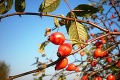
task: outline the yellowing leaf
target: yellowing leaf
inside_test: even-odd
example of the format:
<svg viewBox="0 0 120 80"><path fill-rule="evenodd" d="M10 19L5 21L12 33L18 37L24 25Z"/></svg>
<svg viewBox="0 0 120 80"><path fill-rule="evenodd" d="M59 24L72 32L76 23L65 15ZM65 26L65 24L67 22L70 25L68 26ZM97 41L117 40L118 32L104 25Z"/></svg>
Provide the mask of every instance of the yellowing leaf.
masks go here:
<svg viewBox="0 0 120 80"><path fill-rule="evenodd" d="M13 0L4 0L0 2L0 14L4 14L8 12L11 8L13 4Z"/></svg>
<svg viewBox="0 0 120 80"><path fill-rule="evenodd" d="M59 28L57 27L59 27L59 22L57 18L55 16L54 19L54 23L55 27Z"/></svg>
<svg viewBox="0 0 120 80"><path fill-rule="evenodd" d="M40 6L39 8L39 12L51 12L55 10L56 10L56 9L59 5L60 4L60 0L44 0Z"/></svg>
<svg viewBox="0 0 120 80"><path fill-rule="evenodd" d="M41 53L45 52L44 51L45 46L50 42L48 41L43 42L40 46L40 47L38 51Z"/></svg>
<svg viewBox="0 0 120 80"><path fill-rule="evenodd" d="M46 36L50 34L51 33L51 29L50 28L46 28L44 36Z"/></svg>

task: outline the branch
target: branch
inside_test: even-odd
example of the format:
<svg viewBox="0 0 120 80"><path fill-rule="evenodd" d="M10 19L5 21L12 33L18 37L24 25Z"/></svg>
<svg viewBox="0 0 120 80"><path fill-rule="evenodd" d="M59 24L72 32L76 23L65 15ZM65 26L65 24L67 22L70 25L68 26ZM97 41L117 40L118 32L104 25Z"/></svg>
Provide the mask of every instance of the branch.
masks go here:
<svg viewBox="0 0 120 80"><path fill-rule="evenodd" d="M120 15L114 4L112 0L109 0L112 6L115 10L120 20Z"/></svg>
<svg viewBox="0 0 120 80"><path fill-rule="evenodd" d="M89 21L81 20L73 18L61 16L62 15L55 15L51 14L39 13L25 12L15 12L17 13L8 14L1 16L0 15L0 20L7 17L18 15L34 15L42 17L42 16L55 17L67 20L71 20L73 21L77 20L75 21L84 23L89 24L105 32L109 32L110 31L106 29L101 27L102 26L99 26L96 24Z"/></svg>
<svg viewBox="0 0 120 80"><path fill-rule="evenodd" d="M46 68L39 68L34 70L33 70L20 74L13 76L8 76L10 77L6 80L12 80L16 78L17 78L30 74L40 71ZM51 66L56 64L58 62L64 58L65 57L62 57L52 63L49 64L45 67L47 68Z"/></svg>

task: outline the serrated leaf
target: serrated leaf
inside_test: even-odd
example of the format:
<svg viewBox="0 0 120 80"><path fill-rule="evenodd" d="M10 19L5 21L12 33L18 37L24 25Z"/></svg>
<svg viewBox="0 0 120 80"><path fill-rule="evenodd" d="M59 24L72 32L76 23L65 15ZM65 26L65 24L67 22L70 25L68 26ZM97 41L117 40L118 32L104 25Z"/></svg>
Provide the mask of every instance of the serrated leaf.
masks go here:
<svg viewBox="0 0 120 80"><path fill-rule="evenodd" d="M82 23L76 22L75 21L70 23L72 24L67 28L68 30L67 29L68 33L68 36L69 34L71 41L72 39L72 43L77 43L82 41L83 43L83 41L88 39L88 34L84 26L85 25L80 24Z"/></svg>
<svg viewBox="0 0 120 80"><path fill-rule="evenodd" d="M99 11L98 8L96 8L93 6L86 4L82 4L78 5L78 6L74 8L73 12L78 16L83 17L88 17L95 13Z"/></svg>
<svg viewBox="0 0 120 80"><path fill-rule="evenodd" d="M58 18L54 17L54 24L57 29L59 27L59 23Z"/></svg>
<svg viewBox="0 0 120 80"><path fill-rule="evenodd" d="M40 45L39 52L42 53L44 52L45 45L46 46L49 42L50 41L46 41L44 42Z"/></svg>
<svg viewBox="0 0 120 80"><path fill-rule="evenodd" d="M24 12L26 5L26 4L25 0L15 0L15 11L18 12Z"/></svg>
<svg viewBox="0 0 120 80"><path fill-rule="evenodd" d="M8 12L11 8L13 4L13 0L4 0L6 1L1 1L0 4L0 14L4 14Z"/></svg>
<svg viewBox="0 0 120 80"><path fill-rule="evenodd" d="M56 10L56 9L59 5L60 4L60 0L44 0L40 6L39 8L39 12L46 12L44 13L49 12L51 12L55 10Z"/></svg>

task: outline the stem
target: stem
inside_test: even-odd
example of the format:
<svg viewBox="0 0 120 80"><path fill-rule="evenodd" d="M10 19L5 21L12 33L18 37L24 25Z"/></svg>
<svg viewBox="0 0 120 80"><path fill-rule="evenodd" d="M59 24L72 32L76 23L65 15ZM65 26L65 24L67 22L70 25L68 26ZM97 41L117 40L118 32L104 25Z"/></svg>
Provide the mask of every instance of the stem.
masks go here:
<svg viewBox="0 0 120 80"><path fill-rule="evenodd" d="M17 78L30 74L40 71L46 68L39 68L34 70L33 70L20 74L14 76L10 76L9 79L6 80L12 80L16 78ZM58 59L52 63L49 64L45 67L47 68L51 66L56 64L58 62L64 58L65 57L62 57Z"/></svg>
<svg viewBox="0 0 120 80"><path fill-rule="evenodd" d="M71 20L73 21L77 20L75 21L84 23L89 24L101 30L101 31L108 32L110 31L106 29L101 27L102 26L98 26L98 25L93 23L89 21L76 19L74 18L64 17L60 15L55 15L42 13L38 13L26 12L17 12L15 13L9 14L1 16L0 15L0 20L7 17L18 15L34 15L42 17L42 16L55 17L67 20Z"/></svg>
<svg viewBox="0 0 120 80"><path fill-rule="evenodd" d="M64 0L71 12L72 10L70 7L70 6L66 0Z"/></svg>

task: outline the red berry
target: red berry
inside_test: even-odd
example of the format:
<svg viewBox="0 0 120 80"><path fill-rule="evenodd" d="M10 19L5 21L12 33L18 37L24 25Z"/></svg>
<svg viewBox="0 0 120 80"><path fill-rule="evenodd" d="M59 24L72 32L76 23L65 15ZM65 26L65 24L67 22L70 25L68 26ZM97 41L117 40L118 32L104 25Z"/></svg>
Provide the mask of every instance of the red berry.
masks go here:
<svg viewBox="0 0 120 80"><path fill-rule="evenodd" d="M97 48L101 48L102 46L102 42L96 42L95 45Z"/></svg>
<svg viewBox="0 0 120 80"><path fill-rule="evenodd" d="M94 37L94 33L89 34L93 37Z"/></svg>
<svg viewBox="0 0 120 80"><path fill-rule="evenodd" d="M106 40L101 40L101 43L104 44L106 43Z"/></svg>
<svg viewBox="0 0 120 80"><path fill-rule="evenodd" d="M91 65L92 67L96 66L97 62L96 61L92 61Z"/></svg>
<svg viewBox="0 0 120 80"><path fill-rule="evenodd" d="M63 43L65 44L60 45L58 48L57 56L60 57L64 57L69 55L72 51L72 45L68 43Z"/></svg>
<svg viewBox="0 0 120 80"><path fill-rule="evenodd" d="M119 31L115 28L114 31L115 32Z"/></svg>
<svg viewBox="0 0 120 80"><path fill-rule="evenodd" d="M65 58L61 60L56 64L55 69L55 70L59 70L65 68L68 64L68 60L69 59Z"/></svg>
<svg viewBox="0 0 120 80"><path fill-rule="evenodd" d="M115 80L115 77L111 74L110 73L107 77L107 80Z"/></svg>
<svg viewBox="0 0 120 80"><path fill-rule="evenodd" d="M111 18L112 20L114 17L114 15L112 15Z"/></svg>
<svg viewBox="0 0 120 80"><path fill-rule="evenodd" d="M106 60L109 64L111 62L111 58L109 57L107 57Z"/></svg>
<svg viewBox="0 0 120 80"><path fill-rule="evenodd" d="M68 65L66 69L68 71L74 71L76 68L76 66L72 63Z"/></svg>
<svg viewBox="0 0 120 80"><path fill-rule="evenodd" d="M88 80L88 75L83 75L81 79L79 80Z"/></svg>
<svg viewBox="0 0 120 80"><path fill-rule="evenodd" d="M83 56L84 56L84 52L80 52L80 55Z"/></svg>
<svg viewBox="0 0 120 80"><path fill-rule="evenodd" d="M116 64L119 69L120 67L120 62L119 62Z"/></svg>
<svg viewBox="0 0 120 80"><path fill-rule="evenodd" d="M62 33L58 32L56 32L52 34L49 36L49 41L56 45L60 45L64 43L65 39L65 37Z"/></svg>
<svg viewBox="0 0 120 80"><path fill-rule="evenodd" d="M80 72L78 65L75 69L75 72Z"/></svg>
<svg viewBox="0 0 120 80"><path fill-rule="evenodd" d="M96 80L101 80L103 79L99 76L97 76L93 79Z"/></svg>
<svg viewBox="0 0 120 80"><path fill-rule="evenodd" d="M100 48L96 48L98 49L94 50L94 58L102 57L103 55L102 50Z"/></svg>

